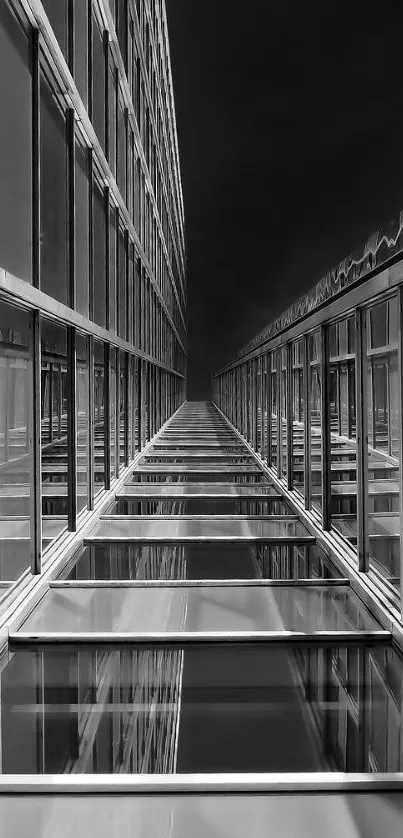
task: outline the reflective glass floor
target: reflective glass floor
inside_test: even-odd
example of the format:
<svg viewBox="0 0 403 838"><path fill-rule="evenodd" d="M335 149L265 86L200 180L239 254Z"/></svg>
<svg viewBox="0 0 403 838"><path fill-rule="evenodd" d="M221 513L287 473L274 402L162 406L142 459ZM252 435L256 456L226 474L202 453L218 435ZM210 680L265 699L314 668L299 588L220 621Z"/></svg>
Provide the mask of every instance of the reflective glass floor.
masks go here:
<svg viewBox="0 0 403 838"><path fill-rule="evenodd" d="M286 772L371 772L403 769L403 755L398 745L402 734L401 705L402 701L401 660L388 646L308 646L259 645L167 646L162 647L111 646L22 648L11 653L1 672L1 773L50 774L104 773L156 774Z"/></svg>
<svg viewBox="0 0 403 838"><path fill-rule="evenodd" d="M60 577L74 580L114 580L118 581L219 579L223 580L246 579L289 580L302 579L308 580L337 579L340 575L333 563L314 545L280 545L228 543L153 544L145 543L94 544L84 546L68 565Z"/></svg>
<svg viewBox="0 0 403 838"><path fill-rule="evenodd" d="M57 578L43 584L41 599L9 634L9 653L1 672L1 733L0 766L3 774L122 774L127 775L254 774L258 772L374 772L403 770L401 716L403 673L400 657L391 647L391 634L379 624L305 526L240 439L213 407L186 403L148 449L97 522L88 529L84 543L58 570ZM340 463L337 454L334 467L342 466L340 487L347 485L344 470L355 472L355 462ZM389 514L382 522L394 534L395 519ZM353 511L349 523L348 537L355 538Z"/></svg>

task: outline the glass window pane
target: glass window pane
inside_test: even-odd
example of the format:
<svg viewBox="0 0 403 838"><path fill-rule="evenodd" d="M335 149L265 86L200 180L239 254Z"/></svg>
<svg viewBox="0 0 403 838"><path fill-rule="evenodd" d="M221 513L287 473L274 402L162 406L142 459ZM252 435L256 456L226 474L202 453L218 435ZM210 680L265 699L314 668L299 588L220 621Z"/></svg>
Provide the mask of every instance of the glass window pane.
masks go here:
<svg viewBox="0 0 403 838"><path fill-rule="evenodd" d="M322 443L321 420L321 394L322 390L321 367L321 363L320 332L318 331L308 336L308 364L309 386L310 412L310 455L311 461L310 465L311 479L311 502L312 508L321 512L322 508L322 477L321 473L322 463Z"/></svg>
<svg viewBox="0 0 403 838"><path fill-rule="evenodd" d="M271 464L274 469L277 469L277 439L278 435L277 418L278 411L277 406L277 394L278 390L277 383L277 374L278 352L276 350L271 353L270 377L271 397Z"/></svg>
<svg viewBox="0 0 403 838"><path fill-rule="evenodd" d="M67 35L68 31L67 20L67 0L43 0L43 5L51 26L61 49L65 57L67 56Z"/></svg>
<svg viewBox="0 0 403 838"><path fill-rule="evenodd" d="M95 179L93 185L93 236L94 242L93 265L94 271L93 284L94 288L93 311L93 319L98 325L106 327L106 299L105 254L105 215L103 194Z"/></svg>
<svg viewBox="0 0 403 838"><path fill-rule="evenodd" d="M304 481L305 443L304 433L305 421L304 388L304 348L302 340L298 340L292 346L292 406L293 414L292 418L293 438L293 487L299 494L304 495Z"/></svg>
<svg viewBox="0 0 403 838"><path fill-rule="evenodd" d="M125 201L126 199L126 144L127 140L126 133L126 121L125 110L122 103L119 100L118 113L118 155L117 178L118 187Z"/></svg>
<svg viewBox="0 0 403 838"><path fill-rule="evenodd" d="M114 64L111 59L109 66L109 164L112 172L116 177L116 113L117 91L117 72Z"/></svg>
<svg viewBox="0 0 403 838"><path fill-rule="evenodd" d="M20 24L9 9L8 4L3 2L0 6L0 204L0 266L21 279L32 283L32 170L31 166L32 138L31 83L29 42Z"/></svg>
<svg viewBox="0 0 403 838"><path fill-rule="evenodd" d="M116 371L116 350L112 347L110 350L110 413L110 459L111 477L112 481L116 474L116 448L117 450L116 441Z"/></svg>
<svg viewBox="0 0 403 838"><path fill-rule="evenodd" d="M76 170L75 187L76 191L75 214L75 253L76 263L75 267L76 277L76 310L88 318L89 311L89 198L90 182L89 184L88 150L84 148L76 141L76 157L75 164Z"/></svg>
<svg viewBox="0 0 403 838"><path fill-rule="evenodd" d="M287 348L283 346L280 351L281 365L281 374L280 378L281 392L281 415L280 422L281 444L281 460L279 472L279 476L286 479L287 471Z"/></svg>
<svg viewBox="0 0 403 838"><path fill-rule="evenodd" d="M67 483L69 459L68 455L67 432L69 405L67 387L67 329L42 318L41 323L41 429L42 499L42 521L44 542L48 543L66 528L67 523L68 503L68 487Z"/></svg>
<svg viewBox="0 0 403 838"><path fill-rule="evenodd" d="M367 526L369 537L370 565L373 570L388 580L395 589L400 589L400 526L399 503L400 443L401 426L400 399L401 373L398 356L399 323L398 318L399 306L397 296L369 308L367 326L368 340L367 363L368 411L368 463L369 489Z"/></svg>
<svg viewBox="0 0 403 838"><path fill-rule="evenodd" d="M75 0L74 15L74 32L75 42L74 67L75 81L82 100L87 109L88 106L88 0Z"/></svg>
<svg viewBox="0 0 403 838"><path fill-rule="evenodd" d="M41 78L41 290L63 303L67 303L67 159L66 120L43 74Z"/></svg>
<svg viewBox="0 0 403 838"><path fill-rule="evenodd" d="M120 401L119 408L119 460L120 466L124 466L126 457L126 433L127 401L126 374L126 364L127 358L126 353L120 352L119 355L119 374L120 378L119 387L119 397Z"/></svg>
<svg viewBox="0 0 403 838"><path fill-rule="evenodd" d="M28 313L0 301L0 581L15 581L30 564L30 526L31 504L32 444L30 430L32 426L32 399L31 395L32 359ZM18 535L15 529L15 523L18 528ZM18 522L14 522L13 518L18 518Z"/></svg>
<svg viewBox="0 0 403 838"><path fill-rule="evenodd" d="M105 149L105 99L104 84L105 62L103 42L101 33L94 15L93 16L92 24L93 42L93 70L92 113L92 123L98 139L103 149Z"/></svg>
<svg viewBox="0 0 403 838"><path fill-rule="evenodd" d="M95 481L95 494L98 494L103 488L105 484L105 386L104 363L104 345L98 341L94 341L94 427Z"/></svg>
<svg viewBox="0 0 403 838"><path fill-rule="evenodd" d="M346 531L346 527L352 527L356 532L357 512L357 493L356 470L357 457L356 440L356 402L355 389L356 385L354 317L350 317L330 327L338 336L337 348L330 345L329 370L329 402L331 429L331 500L332 526L343 535Z"/></svg>
<svg viewBox="0 0 403 838"><path fill-rule="evenodd" d="M77 430L77 510L78 512L88 505L88 494L89 488L88 484L89 462L89 365L88 352L88 338L78 333L76 339L76 373L77 377L76 388Z"/></svg>
<svg viewBox="0 0 403 838"><path fill-rule="evenodd" d="M125 233L122 228L119 228L118 239L118 333L121 338L126 339L127 331L127 286L126 263L127 254L126 251L126 246Z"/></svg>

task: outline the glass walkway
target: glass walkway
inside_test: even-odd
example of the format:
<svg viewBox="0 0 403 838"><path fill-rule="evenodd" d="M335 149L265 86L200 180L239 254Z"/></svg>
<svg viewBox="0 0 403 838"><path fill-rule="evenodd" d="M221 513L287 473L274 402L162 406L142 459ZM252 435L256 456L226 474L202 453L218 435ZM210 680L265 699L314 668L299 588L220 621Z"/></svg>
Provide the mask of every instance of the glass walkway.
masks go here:
<svg viewBox="0 0 403 838"><path fill-rule="evenodd" d="M0 820L7 819L12 834L48 835L67 835L110 834L181 838L192 836L302 836L362 838L400 834L403 805L399 788L403 763L403 666L390 632L377 621L270 480L252 451L212 404L186 402L145 450L125 483L120 482L113 501L89 527L79 551L43 584L34 604L10 627L8 652L1 669Z"/></svg>

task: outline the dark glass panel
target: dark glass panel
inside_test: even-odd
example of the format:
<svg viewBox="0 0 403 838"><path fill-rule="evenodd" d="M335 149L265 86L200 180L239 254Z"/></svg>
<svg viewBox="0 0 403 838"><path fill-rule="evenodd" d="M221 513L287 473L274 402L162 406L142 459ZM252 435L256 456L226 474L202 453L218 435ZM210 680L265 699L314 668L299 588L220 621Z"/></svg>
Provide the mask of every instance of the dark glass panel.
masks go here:
<svg viewBox="0 0 403 838"><path fill-rule="evenodd" d="M93 43L92 47L93 65L92 114L93 126L100 144L105 151L105 86L104 82L105 74L105 57L102 36L93 13L92 30L92 39Z"/></svg>
<svg viewBox="0 0 403 838"><path fill-rule="evenodd" d="M93 226L94 248L94 273L93 284L94 288L93 311L93 319L98 325L106 327L106 286L105 253L105 220L104 197L102 191L94 179L93 186Z"/></svg>
<svg viewBox="0 0 403 838"><path fill-rule="evenodd" d="M41 459L43 501L42 508L43 537L55 538L67 525L68 498L68 477L69 461L67 431L70 408L68 396L67 341L67 329L43 318L41 324Z"/></svg>
<svg viewBox="0 0 403 838"><path fill-rule="evenodd" d="M97 341L94 341L94 404L93 408L94 434L95 476L95 494L102 490L105 483L105 398L104 351L104 345Z"/></svg>
<svg viewBox="0 0 403 838"><path fill-rule="evenodd" d="M78 90L86 108L88 107L88 0L75 0L74 11L74 35L75 39L74 70L75 80Z"/></svg>
<svg viewBox="0 0 403 838"><path fill-rule="evenodd" d="M75 267L76 277L76 310L87 318L89 314L89 214L90 189L88 159L88 149L85 149L76 141L76 169L75 184L76 192L75 215L75 233L76 237L75 248L76 263Z"/></svg>
<svg viewBox="0 0 403 838"><path fill-rule="evenodd" d="M32 144L32 114L31 105L32 85L30 69L30 51L28 39L21 26L5 2L0 5L0 204L0 266L24 281L32 282L32 168L31 164Z"/></svg>
<svg viewBox="0 0 403 838"><path fill-rule="evenodd" d="M67 159L66 120L43 74L41 78L41 290L63 303L67 303L67 271L68 267L67 248Z"/></svg>

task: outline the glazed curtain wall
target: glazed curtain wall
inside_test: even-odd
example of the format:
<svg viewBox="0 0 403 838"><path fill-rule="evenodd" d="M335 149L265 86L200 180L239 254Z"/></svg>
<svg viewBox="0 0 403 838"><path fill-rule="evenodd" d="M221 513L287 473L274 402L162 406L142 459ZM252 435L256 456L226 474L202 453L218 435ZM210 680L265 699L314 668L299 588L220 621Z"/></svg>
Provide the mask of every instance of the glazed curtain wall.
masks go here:
<svg viewBox="0 0 403 838"><path fill-rule="evenodd" d="M214 396L216 403L287 488L301 497L305 506L325 529L337 532L354 553L357 567L375 578L392 601L396 601L401 592L401 524L402 364L401 357L402 286L372 298L370 281L361 293L368 298L358 307L348 310L348 295L345 314L332 320L326 317L326 309L319 315L317 328L304 332L304 325L294 327L292 339L282 342L279 337L271 349L269 343L252 357L240 361L214 377Z"/></svg>
<svg viewBox="0 0 403 838"><path fill-rule="evenodd" d="M102 491L107 490L185 398L186 346L186 306L183 210L164 4L138 0L75 0L45 1L5 0L0 5L0 584L5 592L23 573L40 572L59 536L76 530Z"/></svg>

